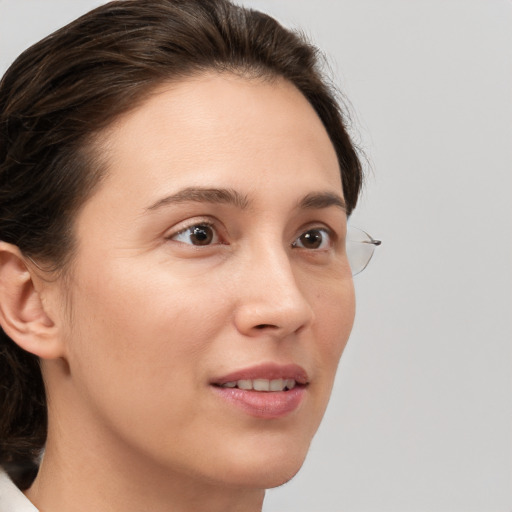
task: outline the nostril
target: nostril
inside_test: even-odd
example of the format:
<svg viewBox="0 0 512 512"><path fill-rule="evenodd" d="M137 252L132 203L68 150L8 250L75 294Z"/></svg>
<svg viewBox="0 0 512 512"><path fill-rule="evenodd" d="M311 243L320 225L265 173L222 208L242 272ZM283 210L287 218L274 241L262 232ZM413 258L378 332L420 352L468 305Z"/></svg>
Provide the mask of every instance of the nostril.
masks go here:
<svg viewBox="0 0 512 512"><path fill-rule="evenodd" d="M255 328L258 329L272 328L276 328L277 326L270 324L258 324L260 325L256 325Z"/></svg>

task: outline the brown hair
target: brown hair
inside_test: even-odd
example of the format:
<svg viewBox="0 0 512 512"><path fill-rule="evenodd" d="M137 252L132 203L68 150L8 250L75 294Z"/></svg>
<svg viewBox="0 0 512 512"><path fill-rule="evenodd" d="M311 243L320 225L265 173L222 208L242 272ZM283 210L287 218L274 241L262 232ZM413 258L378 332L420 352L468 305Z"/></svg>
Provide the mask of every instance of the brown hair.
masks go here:
<svg viewBox="0 0 512 512"><path fill-rule="evenodd" d="M344 194L349 214L356 205L362 178L361 165L345 128L344 118L332 92L320 71L317 50L297 34L286 29L266 14L233 5L227 0L120 0L101 6L47 37L27 50L14 62L0 82L0 239L19 247L23 254L56 270L63 269L73 251L73 220L78 209L92 193L101 176L102 168L94 154L94 136L119 116L143 101L150 91L164 81L176 80L209 70L227 71L263 77L283 77L295 85L313 106L328 132L338 157ZM0 330L0 461L22 488L29 486L37 470L35 463L46 439L46 400L44 386L37 358L21 349Z"/></svg>

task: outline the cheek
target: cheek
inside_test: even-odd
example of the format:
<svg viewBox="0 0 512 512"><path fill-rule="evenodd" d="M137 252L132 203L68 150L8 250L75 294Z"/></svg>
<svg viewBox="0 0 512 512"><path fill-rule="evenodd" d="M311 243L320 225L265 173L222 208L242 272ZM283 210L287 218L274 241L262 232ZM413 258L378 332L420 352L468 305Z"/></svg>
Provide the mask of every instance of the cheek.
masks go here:
<svg viewBox="0 0 512 512"><path fill-rule="evenodd" d="M187 462L193 452L199 461L212 442L208 424L204 420L210 413L205 397L206 364L212 353L211 339L219 338L219 331L225 328L230 305L213 300L213 292L203 289L201 293L191 284L186 285L176 277L165 276L164 272L139 271L137 278L130 278L130 274L109 269L108 287L99 272L75 293L73 305L77 322L74 326L70 343L70 367L74 375L81 407L88 421L130 447L138 447L141 453L151 453L154 458L166 457Z"/></svg>
<svg viewBox="0 0 512 512"><path fill-rule="evenodd" d="M327 333L324 339L332 340L328 349L339 359L346 344L353 326L355 315L355 295L351 278L344 286L332 293L332 296L325 302L323 307L322 322Z"/></svg>
<svg viewBox="0 0 512 512"><path fill-rule="evenodd" d="M69 345L70 367L75 371L86 391L92 393L102 401L122 404L124 397L134 405L136 400L147 410L158 407L172 399L179 400L187 394L176 392L180 388L191 390L198 386L201 367L200 362L208 352L209 344L220 324L221 308L217 303L214 311L212 298L207 294L184 286L177 278L171 279L155 272L143 271L128 273L114 269L107 269L84 281L75 290L72 304L75 315Z"/></svg>
<svg viewBox="0 0 512 512"><path fill-rule="evenodd" d="M352 277L345 280L338 281L335 286L325 287L323 291L315 296L315 327L315 343L317 347L316 364L319 372L326 378L321 380L325 386L324 393L329 396L339 361L350 335L353 326L355 314L355 297Z"/></svg>
<svg viewBox="0 0 512 512"><path fill-rule="evenodd" d="M325 336L318 339L319 343L325 342L334 351L339 350L341 354L352 328L355 316L355 294L352 276L348 272L344 272L343 276L336 280L324 281L318 292L313 295L312 301L315 314L315 322L319 329L323 329Z"/></svg>

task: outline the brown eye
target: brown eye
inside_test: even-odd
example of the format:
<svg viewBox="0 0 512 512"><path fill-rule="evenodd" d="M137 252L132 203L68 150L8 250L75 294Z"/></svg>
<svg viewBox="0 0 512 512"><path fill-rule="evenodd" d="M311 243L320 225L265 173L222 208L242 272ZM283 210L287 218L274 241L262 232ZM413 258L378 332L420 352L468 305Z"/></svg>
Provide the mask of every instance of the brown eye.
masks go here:
<svg viewBox="0 0 512 512"><path fill-rule="evenodd" d="M218 237L213 227L207 224L198 224L189 227L181 231L172 237L171 238L172 240L196 246L206 246L214 243L218 243Z"/></svg>
<svg viewBox="0 0 512 512"><path fill-rule="evenodd" d="M330 244L330 237L329 232L325 229L321 229L317 228L315 229L311 229L307 231L302 234L293 242L292 246L301 248L306 249L315 250L328 248Z"/></svg>

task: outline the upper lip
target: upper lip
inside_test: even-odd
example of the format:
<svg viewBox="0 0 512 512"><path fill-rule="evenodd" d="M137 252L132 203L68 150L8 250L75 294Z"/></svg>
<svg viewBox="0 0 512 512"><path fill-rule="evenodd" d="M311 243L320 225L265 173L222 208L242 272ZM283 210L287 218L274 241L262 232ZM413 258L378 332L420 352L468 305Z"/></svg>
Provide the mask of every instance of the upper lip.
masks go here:
<svg viewBox="0 0 512 512"><path fill-rule="evenodd" d="M241 380L266 379L270 380L277 379L291 379L295 380L297 384L306 385L309 381L308 375L304 368L296 364L263 363L242 369L236 370L220 377L212 380L212 384L221 385L230 382Z"/></svg>

